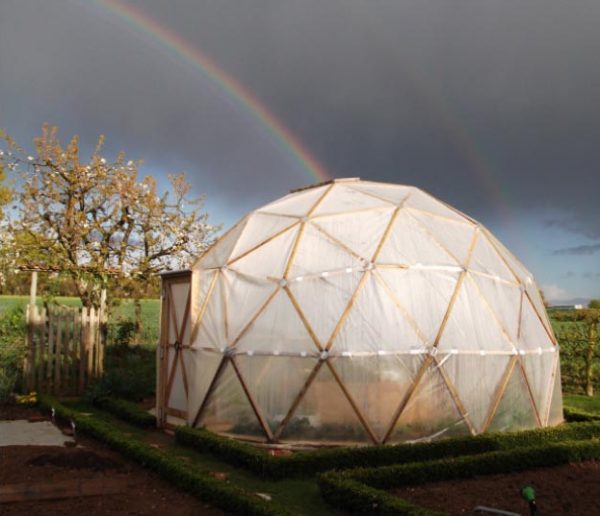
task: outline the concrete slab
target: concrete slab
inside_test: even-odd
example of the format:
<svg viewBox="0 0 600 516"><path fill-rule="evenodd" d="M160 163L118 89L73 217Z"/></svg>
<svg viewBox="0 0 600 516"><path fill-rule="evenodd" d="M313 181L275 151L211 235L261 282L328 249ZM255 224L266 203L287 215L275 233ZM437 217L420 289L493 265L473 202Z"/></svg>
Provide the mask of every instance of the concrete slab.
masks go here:
<svg viewBox="0 0 600 516"><path fill-rule="evenodd" d="M0 421L0 447L5 446L62 446L67 442L74 442L73 438L65 435L55 426L50 421L36 422L29 422L26 420L15 420L11 421Z"/></svg>

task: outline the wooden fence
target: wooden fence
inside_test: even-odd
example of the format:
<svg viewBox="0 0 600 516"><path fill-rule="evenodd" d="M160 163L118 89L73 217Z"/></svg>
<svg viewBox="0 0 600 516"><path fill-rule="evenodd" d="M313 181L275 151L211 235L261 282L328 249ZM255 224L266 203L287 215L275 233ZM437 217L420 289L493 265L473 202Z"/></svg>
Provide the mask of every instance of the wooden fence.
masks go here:
<svg viewBox="0 0 600 516"><path fill-rule="evenodd" d="M83 308L79 309L60 307L41 308L34 305L28 305L26 314L27 328L27 351L24 372L25 385L28 391L33 391L65 395L82 395L89 381L103 374L106 319L100 310Z"/></svg>

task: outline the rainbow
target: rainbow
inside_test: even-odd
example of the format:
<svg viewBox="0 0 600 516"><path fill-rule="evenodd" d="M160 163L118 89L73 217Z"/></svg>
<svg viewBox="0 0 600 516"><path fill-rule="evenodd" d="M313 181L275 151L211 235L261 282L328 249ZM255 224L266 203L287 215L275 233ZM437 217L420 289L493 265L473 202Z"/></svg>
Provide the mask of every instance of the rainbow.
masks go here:
<svg viewBox="0 0 600 516"><path fill-rule="evenodd" d="M213 82L265 128L266 131L318 182L328 181L330 176L326 169L282 123L246 88L233 77L220 67L206 54L186 41L172 30L151 18L139 9L120 0L92 0L94 4L111 13L124 22L152 38L157 39L177 58L200 70L202 74Z"/></svg>
<svg viewBox="0 0 600 516"><path fill-rule="evenodd" d="M91 0L98 8L122 21L150 39L158 41L174 57L198 70L263 127L271 136L316 182L327 182L331 177L325 168L283 124L245 87L213 61L208 55L185 40L171 29L159 23L141 10L121 0ZM446 99L433 86L434 81L429 81L405 60L403 64L406 79L412 84L415 94L423 98L424 104L439 121L449 140L462 156L476 180L488 194L504 220L515 228L514 220L508 200L509 192L505 191L473 135Z"/></svg>

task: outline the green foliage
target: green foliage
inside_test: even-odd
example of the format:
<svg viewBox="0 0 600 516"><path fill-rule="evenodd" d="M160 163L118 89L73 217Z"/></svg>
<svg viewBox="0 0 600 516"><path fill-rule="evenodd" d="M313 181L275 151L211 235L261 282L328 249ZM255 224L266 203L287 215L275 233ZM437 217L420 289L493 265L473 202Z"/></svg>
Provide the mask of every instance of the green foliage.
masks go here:
<svg viewBox="0 0 600 516"><path fill-rule="evenodd" d="M600 310L594 309L584 309L582 310L558 310L550 313L554 330L561 349L561 377L563 388L569 392L586 393L588 369L591 375L591 385L595 388L600 389ZM591 354L589 352L591 339L593 346ZM587 364L590 356L592 362Z"/></svg>
<svg viewBox="0 0 600 516"><path fill-rule="evenodd" d="M594 299L590 301L588 305L588 308L593 309L600 309L600 299Z"/></svg>
<svg viewBox="0 0 600 516"><path fill-rule="evenodd" d="M20 307L16 307L5 313L0 313L0 403L6 402L17 387L21 376L25 354L25 347L24 314Z"/></svg>
<svg viewBox="0 0 600 516"><path fill-rule="evenodd" d="M107 422L90 415L86 416L75 410L65 407L55 399L48 397L41 397L40 404L43 408L49 409L54 407L58 418L67 421L72 420L76 425L77 431L90 436L104 443L129 458L156 472L170 482L209 503L224 510L237 514L260 515L270 515L285 514L281 507L276 508L264 501L250 496L238 489L214 478L208 476L196 468L190 463L185 463L169 454L137 440Z"/></svg>
<svg viewBox="0 0 600 516"><path fill-rule="evenodd" d="M564 407L564 413L566 421L571 422L583 422L600 421L600 414L596 414L592 413L582 410L574 408Z"/></svg>
<svg viewBox="0 0 600 516"><path fill-rule="evenodd" d="M234 465L245 468L263 477L276 478L306 476L330 469L345 469L366 466L372 467L400 463L440 459L444 457L453 457L541 445L545 443L581 439L600 438L600 421L572 424L565 424L557 427L509 433L485 434L472 437L464 437L442 440L429 443L421 443L353 448L334 448L296 453L290 456L273 457L250 445L225 437L214 434L204 429L194 429L186 426L178 427L175 432L177 441L202 452L209 452Z"/></svg>
<svg viewBox="0 0 600 516"><path fill-rule="evenodd" d="M344 478L334 475L322 475L319 479L319 488L324 499L333 507L344 510L349 514L391 515L420 516L441 516L441 513L419 507L405 500L351 479Z"/></svg>
<svg viewBox="0 0 600 516"><path fill-rule="evenodd" d="M144 346L132 346L125 344L106 346L105 365L105 375L91 383L86 392L85 397L87 401L94 403L101 399L113 397L126 399L132 401L138 401L153 396L155 391L156 375L156 362L155 349Z"/></svg>
<svg viewBox="0 0 600 516"><path fill-rule="evenodd" d="M591 397L582 395L570 394L565 394L563 397L563 402L565 407L571 409L576 409L594 414L600 417L600 396Z"/></svg>
<svg viewBox="0 0 600 516"><path fill-rule="evenodd" d="M95 405L102 409L123 420L136 426L146 428L156 426L156 420L154 416L150 414L145 410L141 408L136 404L123 399L113 398L99 398L94 401Z"/></svg>
<svg viewBox="0 0 600 516"><path fill-rule="evenodd" d="M423 462L414 462L374 468L359 468L343 471L331 471L320 475L318 482L323 496L331 505L352 513L362 513L356 507L364 507L367 502L371 503L372 514L419 514L410 507L402 506L403 501L398 502L399 498L392 500L389 494L380 490L439 481L468 478L476 476L521 471L539 467L548 467L600 458L600 441L595 439L544 444L475 455L463 456ZM431 514L427 512L421 514Z"/></svg>

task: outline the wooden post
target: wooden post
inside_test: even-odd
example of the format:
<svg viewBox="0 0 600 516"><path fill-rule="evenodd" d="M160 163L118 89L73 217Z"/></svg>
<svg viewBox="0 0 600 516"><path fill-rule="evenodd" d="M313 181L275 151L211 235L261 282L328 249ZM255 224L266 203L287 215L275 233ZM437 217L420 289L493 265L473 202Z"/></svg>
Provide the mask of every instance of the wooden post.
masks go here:
<svg viewBox="0 0 600 516"><path fill-rule="evenodd" d="M88 322L88 310L83 306L80 313L81 315L80 334L79 357L79 378L78 393L82 394L84 390L86 375L87 353Z"/></svg>
<svg viewBox="0 0 600 516"><path fill-rule="evenodd" d="M56 310L54 321L56 329L55 351L54 370L54 393L59 395L61 387L62 352L63 325L64 319L62 310Z"/></svg>
<svg viewBox="0 0 600 516"><path fill-rule="evenodd" d="M33 318L35 317L34 309L30 303L26 308L26 342L27 352L24 370L26 383L26 388L28 392L34 391L35 379L35 355L34 326Z"/></svg>
<svg viewBox="0 0 600 516"><path fill-rule="evenodd" d="M36 303L37 285L38 274L37 271L33 271L31 274L30 294L30 298L29 305L34 307Z"/></svg>
<svg viewBox="0 0 600 516"><path fill-rule="evenodd" d="M55 315L48 306L46 309L47 313L47 319L48 323L47 328L47 349L46 372L46 387L49 388L53 383L53 370L55 359L55 355L54 351L55 345Z"/></svg>
<svg viewBox="0 0 600 516"><path fill-rule="evenodd" d="M594 396L593 379L593 366L596 342L597 338L597 330L598 318L594 318L590 316L587 321L588 325L588 341L585 365L585 383L586 395L591 397Z"/></svg>

